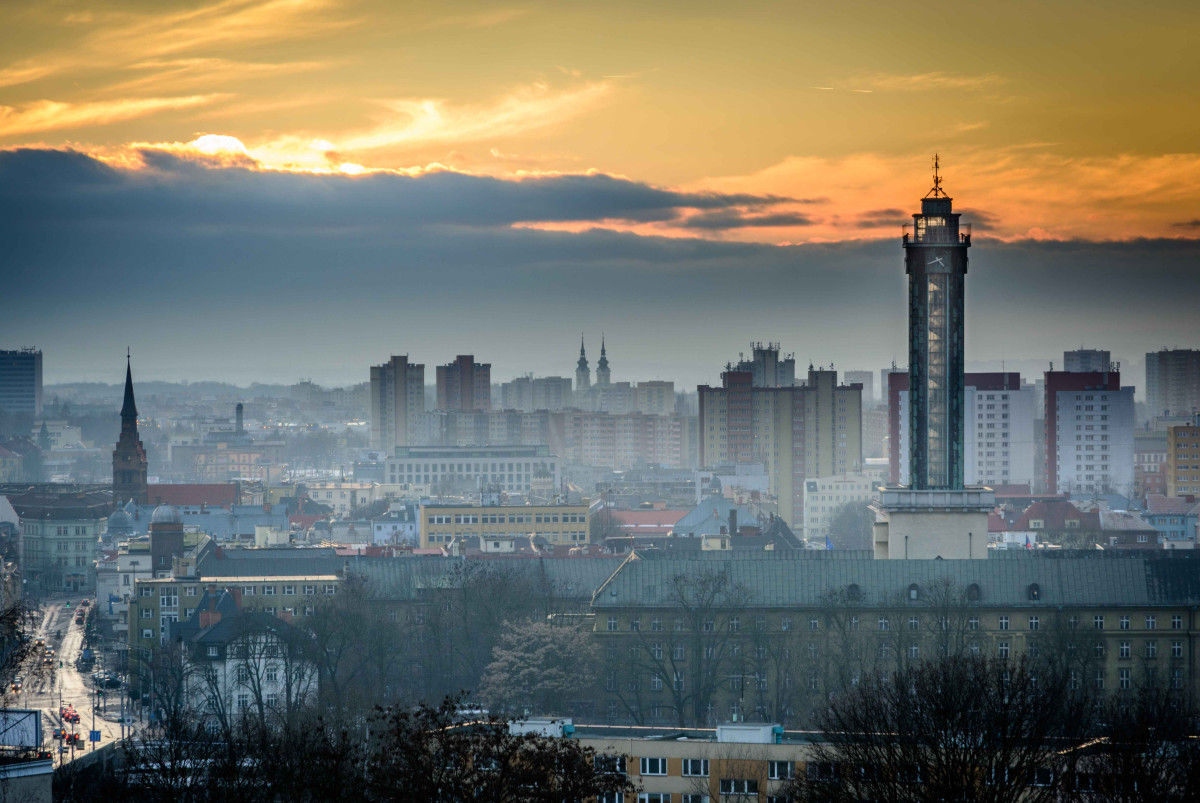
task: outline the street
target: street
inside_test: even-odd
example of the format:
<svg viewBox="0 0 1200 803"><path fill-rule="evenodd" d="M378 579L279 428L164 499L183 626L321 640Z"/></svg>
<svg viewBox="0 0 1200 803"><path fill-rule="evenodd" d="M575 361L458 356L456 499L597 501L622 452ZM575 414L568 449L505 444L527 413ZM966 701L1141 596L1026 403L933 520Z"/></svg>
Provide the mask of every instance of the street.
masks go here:
<svg viewBox="0 0 1200 803"><path fill-rule="evenodd" d="M122 738L135 727L118 723L124 689L104 689L106 699L93 709L96 695L88 673L80 673L75 666L83 647L84 625L75 623L74 618L79 609L80 596L57 595L42 601L42 621L30 638L44 640L46 646L56 649L52 662L44 667L44 672L34 672L35 662L42 662L44 654L40 649L32 656L23 673L26 679L18 698L22 707L43 710L43 729L48 749L57 752L64 741L52 739L53 729L65 727L68 733L80 733L80 741L77 746L69 745L59 755L63 764L84 753ZM60 715L60 706L71 705L79 717L79 723L64 723ZM100 742L93 744L87 740L92 729L100 732ZM61 640L54 635L59 630L62 634ZM94 671L102 669L98 661Z"/></svg>

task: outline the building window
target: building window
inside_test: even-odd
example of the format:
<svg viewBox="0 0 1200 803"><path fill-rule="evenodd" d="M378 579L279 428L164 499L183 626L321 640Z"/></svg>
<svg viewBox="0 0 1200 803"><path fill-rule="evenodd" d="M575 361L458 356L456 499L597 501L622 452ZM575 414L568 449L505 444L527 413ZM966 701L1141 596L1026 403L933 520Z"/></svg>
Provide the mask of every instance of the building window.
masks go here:
<svg viewBox="0 0 1200 803"><path fill-rule="evenodd" d="M1040 620L1038 616L1030 616L1028 622L1028 630L1034 631L1038 630L1040 625Z"/></svg>
<svg viewBox="0 0 1200 803"><path fill-rule="evenodd" d="M1131 684L1131 671L1127 668L1123 668L1118 670L1119 688L1123 690L1129 689Z"/></svg>
<svg viewBox="0 0 1200 803"><path fill-rule="evenodd" d="M1131 656L1131 643L1128 641L1121 641L1119 644L1119 652L1118 657L1122 659L1129 659Z"/></svg>
<svg viewBox="0 0 1200 803"><path fill-rule="evenodd" d="M1144 645L1144 655L1146 659L1157 659L1157 642L1152 640L1147 640Z"/></svg>
<svg viewBox="0 0 1200 803"><path fill-rule="evenodd" d="M758 795L758 781L755 779L726 779L724 778L720 780L720 795Z"/></svg>
<svg viewBox="0 0 1200 803"><path fill-rule="evenodd" d="M607 620L607 630L611 632L618 630L618 622L617 617L613 616L609 616Z"/></svg>
<svg viewBox="0 0 1200 803"><path fill-rule="evenodd" d="M1183 658L1183 642L1177 640L1171 642L1171 652L1172 658Z"/></svg>
<svg viewBox="0 0 1200 803"><path fill-rule="evenodd" d="M789 761L769 761L768 768L768 778L771 780L787 780L793 778L793 764Z"/></svg>
<svg viewBox="0 0 1200 803"><path fill-rule="evenodd" d="M1171 619L1172 625L1172 630L1182 630L1182 615L1173 615Z"/></svg>
<svg viewBox="0 0 1200 803"><path fill-rule="evenodd" d="M640 618L634 617L629 620L629 628L631 632L640 632Z"/></svg>
<svg viewBox="0 0 1200 803"><path fill-rule="evenodd" d="M980 623L980 618L975 615L969 617L968 622L968 630L978 630Z"/></svg>
<svg viewBox="0 0 1200 803"><path fill-rule="evenodd" d="M667 758L644 757L640 759L640 775L666 776L667 772Z"/></svg>
<svg viewBox="0 0 1200 803"><path fill-rule="evenodd" d="M1004 631L1009 630L1009 617L1006 615L1001 615L999 618L999 630Z"/></svg>
<svg viewBox="0 0 1200 803"><path fill-rule="evenodd" d="M881 631L888 631L890 627L890 621L885 617L880 617L878 621L878 629Z"/></svg>
<svg viewBox="0 0 1200 803"><path fill-rule="evenodd" d="M1104 629L1104 615L1094 615L1094 629L1100 630Z"/></svg>
<svg viewBox="0 0 1200 803"><path fill-rule="evenodd" d="M1119 630L1129 630L1131 623L1129 615L1121 615L1119 622Z"/></svg>
<svg viewBox="0 0 1200 803"><path fill-rule="evenodd" d="M682 769L683 776L688 777L707 777L709 774L709 763L708 759L684 759Z"/></svg>
<svg viewBox="0 0 1200 803"><path fill-rule="evenodd" d="M1008 658L1010 651L1010 646L1009 642L999 642L998 646L997 653L1000 658Z"/></svg>
<svg viewBox="0 0 1200 803"><path fill-rule="evenodd" d="M819 619L816 617L811 617L809 620L809 631L815 631L819 630Z"/></svg>
<svg viewBox="0 0 1200 803"><path fill-rule="evenodd" d="M209 645L207 648L207 656L212 658L219 657L219 647L216 645Z"/></svg>
<svg viewBox="0 0 1200 803"><path fill-rule="evenodd" d="M1145 630L1156 630L1156 615L1145 615Z"/></svg>

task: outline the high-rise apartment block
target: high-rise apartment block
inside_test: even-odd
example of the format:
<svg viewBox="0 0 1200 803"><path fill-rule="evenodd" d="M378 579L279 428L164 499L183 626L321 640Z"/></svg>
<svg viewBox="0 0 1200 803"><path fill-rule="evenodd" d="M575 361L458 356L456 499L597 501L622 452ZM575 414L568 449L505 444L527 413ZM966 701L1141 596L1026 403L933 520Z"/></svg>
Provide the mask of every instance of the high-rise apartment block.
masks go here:
<svg viewBox="0 0 1200 803"><path fill-rule="evenodd" d="M371 448L392 452L396 447L419 444L424 423L423 414L425 410L424 389L424 364L410 364L407 355L393 356L386 364L370 367L370 386Z"/></svg>
<svg viewBox="0 0 1200 803"><path fill-rule="evenodd" d="M874 388L874 372L869 370L860 370L856 371L844 371L844 379L847 384L861 384L863 387L863 396L864 404L873 404L876 400Z"/></svg>
<svg viewBox="0 0 1200 803"><path fill-rule="evenodd" d="M1032 385L1023 386L1019 373L964 373L964 405L965 415L963 449L965 484L990 486L1033 483L1036 476L1036 441L1034 430L1036 391ZM889 417L896 429L890 433L889 442L894 445L889 455L889 474L891 483L909 485L908 464L902 458L910 447L908 376L901 374L892 376L892 403L898 406L897 414Z"/></svg>
<svg viewBox="0 0 1200 803"><path fill-rule="evenodd" d="M1134 488L1134 388L1120 386L1120 373L1116 371L1088 372L1045 372L1045 446L1047 487L1051 493L1132 493Z"/></svg>
<svg viewBox="0 0 1200 803"><path fill-rule="evenodd" d="M544 377L522 376L500 385L499 400L503 409L530 412L538 410L557 411L572 406L572 379L565 377Z"/></svg>
<svg viewBox="0 0 1200 803"><path fill-rule="evenodd" d="M1147 410L1150 419L1160 416L1188 415L1200 412L1200 349L1183 349L1165 350L1147 353L1145 362Z"/></svg>
<svg viewBox="0 0 1200 803"><path fill-rule="evenodd" d="M1085 372L1102 372L1109 371L1111 367L1111 355L1108 350L1086 349L1081 348L1077 350L1064 351L1063 360L1063 371L1078 373Z"/></svg>
<svg viewBox="0 0 1200 803"><path fill-rule="evenodd" d="M726 371L748 372L752 375L752 386L766 388L789 387L795 386L795 357L791 354L781 357L781 348L779 343L751 342L751 355L748 360L744 354L739 355L739 362L727 366Z"/></svg>
<svg viewBox="0 0 1200 803"><path fill-rule="evenodd" d="M699 386L700 463L704 466L734 463L765 463L772 491L778 497L779 515L793 527L803 523L804 479L859 471L862 462L861 385L838 385L835 370L809 370L807 384L797 387L754 387L752 371L727 371L722 374L722 387Z"/></svg>
<svg viewBox="0 0 1200 803"><path fill-rule="evenodd" d="M639 465L658 465L669 468L687 468L690 453L689 442L690 430L688 417L680 415L647 415L639 412L620 414L597 412L573 411L565 415L566 450L563 455L572 463L585 466L627 470Z"/></svg>
<svg viewBox="0 0 1200 803"><path fill-rule="evenodd" d="M437 410L489 410L491 406L491 391L490 364L475 363L473 355L458 355L454 362L436 367Z"/></svg>
<svg viewBox="0 0 1200 803"><path fill-rule="evenodd" d="M29 413L39 417L42 413L42 395L43 391L42 370L42 351L30 348L13 350L0 350L0 410L10 413Z"/></svg>
<svg viewBox="0 0 1200 803"><path fill-rule="evenodd" d="M1191 425L1172 426L1168 431L1167 444L1166 475L1167 495L1173 497L1200 493L1200 416L1197 416Z"/></svg>

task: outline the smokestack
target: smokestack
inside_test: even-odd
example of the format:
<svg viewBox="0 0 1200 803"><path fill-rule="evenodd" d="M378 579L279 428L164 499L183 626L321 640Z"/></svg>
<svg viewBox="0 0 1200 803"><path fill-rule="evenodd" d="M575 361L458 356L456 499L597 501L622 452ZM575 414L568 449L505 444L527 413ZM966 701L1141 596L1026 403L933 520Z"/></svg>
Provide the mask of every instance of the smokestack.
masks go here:
<svg viewBox="0 0 1200 803"><path fill-rule="evenodd" d="M729 515L729 530L731 536L738 536L738 516L736 508L732 508Z"/></svg>
<svg viewBox="0 0 1200 803"><path fill-rule="evenodd" d="M235 410L236 420L236 434L240 436L244 434L243 415L243 404L239 402L236 406Z"/></svg>

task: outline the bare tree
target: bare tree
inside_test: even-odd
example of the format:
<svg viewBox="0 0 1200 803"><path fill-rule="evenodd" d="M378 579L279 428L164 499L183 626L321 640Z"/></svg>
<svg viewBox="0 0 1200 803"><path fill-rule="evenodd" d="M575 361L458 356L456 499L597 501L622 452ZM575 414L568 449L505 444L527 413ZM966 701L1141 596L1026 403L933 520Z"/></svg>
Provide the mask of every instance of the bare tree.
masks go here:
<svg viewBox="0 0 1200 803"><path fill-rule="evenodd" d="M709 723L715 714L715 702L719 691L730 687L730 677L742 673L741 650L745 637L742 626L751 595L747 589L733 582L726 571L704 571L690 575L678 574L669 581L664 605L658 612L661 618L657 628L652 620L644 623L639 616L631 648L631 667L636 673L634 681L639 687L644 679L664 691L680 726Z"/></svg>
<svg viewBox="0 0 1200 803"><path fill-rule="evenodd" d="M969 800L985 802L1054 800L1064 788L1074 764L1074 738L1086 732L1086 706L1073 694L1064 678L1039 674L1023 660L1008 662L967 655L928 660L887 677L865 680L848 694L833 699L820 724L827 741L815 742L806 777L797 779L788 793L799 800L855 801L864 799L887 801Z"/></svg>

